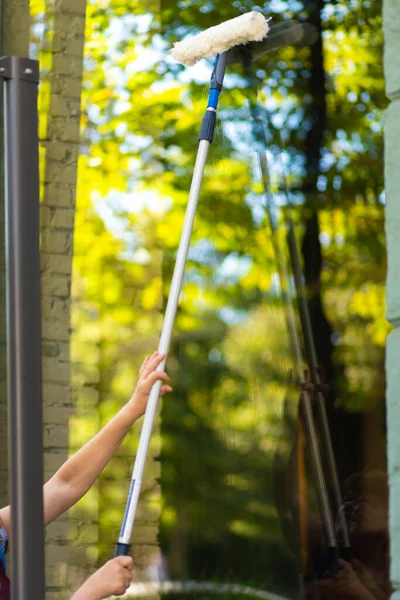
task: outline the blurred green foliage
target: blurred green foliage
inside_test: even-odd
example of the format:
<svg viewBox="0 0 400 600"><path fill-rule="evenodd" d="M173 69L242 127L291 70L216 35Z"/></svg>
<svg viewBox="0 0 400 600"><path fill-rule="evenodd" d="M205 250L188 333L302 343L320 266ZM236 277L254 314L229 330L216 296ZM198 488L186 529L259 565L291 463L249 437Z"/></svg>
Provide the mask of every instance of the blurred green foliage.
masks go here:
<svg viewBox="0 0 400 600"><path fill-rule="evenodd" d="M338 429L350 413L363 414L384 404L384 347L388 326L384 317L385 262L382 115L386 103L382 67L381 3L364 0L272 0L266 3L186 0L141 3L122 0L89 0L87 10L82 128L75 235L73 326L74 384L79 408L71 429L71 446L79 445L129 398L142 357L156 347L182 226L197 146L197 133L205 105L211 61L188 69L174 63L167 51L174 41L256 7L277 21L292 18L321 25L322 47L286 48L260 58L257 68L261 104L266 110L271 163L281 223L286 216L282 174L285 169L309 294L317 348L333 389L331 412L340 415L332 425ZM288 454L293 440L282 425L282 413L292 365L260 178L251 141L247 100L248 84L239 65L228 73L220 102L219 123L203 185L168 368L175 391L163 401L161 433L162 500L160 545L174 577L215 577L250 582L287 592L296 587L296 565L281 532L272 490L273 456L277 449ZM87 499L87 511L96 502L100 532L100 561L109 555L121 521L131 466L138 438L135 434L125 444L100 483L98 496ZM33 29L48 16L49 8L40 0L32 3ZM45 33L33 38L46 62ZM46 86L41 91L42 124L45 120ZM317 65L324 66L324 78L315 81ZM87 389L98 392L98 405Z"/></svg>

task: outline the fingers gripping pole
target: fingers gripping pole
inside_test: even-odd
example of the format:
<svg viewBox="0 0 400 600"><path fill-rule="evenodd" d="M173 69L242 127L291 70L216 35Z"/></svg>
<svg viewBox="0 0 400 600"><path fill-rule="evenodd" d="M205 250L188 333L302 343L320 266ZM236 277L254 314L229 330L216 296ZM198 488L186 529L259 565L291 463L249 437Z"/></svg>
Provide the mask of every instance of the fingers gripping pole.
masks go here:
<svg viewBox="0 0 400 600"><path fill-rule="evenodd" d="M217 107L219 91L222 87L226 63L226 55L218 56L211 80L211 87L207 110L203 122L199 137L199 144L189 196L185 218L174 271L158 349L158 353L167 355L169 350L177 308L179 300L192 231L208 153L213 137L215 122L215 112ZM162 382L158 380L153 386L149 396L130 485L129 492L119 538L116 548L115 556L129 554L131 536L141 489L143 473L158 403ZM164 370L166 359L157 366L158 371Z"/></svg>

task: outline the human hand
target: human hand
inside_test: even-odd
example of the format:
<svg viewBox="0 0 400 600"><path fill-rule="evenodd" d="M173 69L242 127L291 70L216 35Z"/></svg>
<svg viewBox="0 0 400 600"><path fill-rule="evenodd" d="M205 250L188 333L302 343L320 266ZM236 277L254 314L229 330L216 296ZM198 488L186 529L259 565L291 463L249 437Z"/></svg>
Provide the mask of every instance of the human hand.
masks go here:
<svg viewBox="0 0 400 600"><path fill-rule="evenodd" d="M89 578L79 589L70 600L101 600L112 595L120 596L126 592L130 584L132 577L133 559L129 556L120 556L110 560L106 563Z"/></svg>
<svg viewBox="0 0 400 600"><path fill-rule="evenodd" d="M319 593L322 598L331 598L335 597L348 598L355 598L361 600L371 600L374 598L371 594L364 586L358 577L355 571L349 562L339 559L337 563L337 568L333 577L319 580L316 584Z"/></svg>
<svg viewBox="0 0 400 600"><path fill-rule="evenodd" d="M146 356L139 370L139 375L135 390L127 405L127 407L132 415L133 419L136 419L144 414L149 396L154 383L159 380L168 382L170 379L164 371L156 371L157 368L165 358L165 354L158 354L158 352L154 352L152 356ZM164 395L164 394L172 391L172 387L168 385L162 385L160 395Z"/></svg>
<svg viewBox="0 0 400 600"><path fill-rule="evenodd" d="M372 577L370 573L363 563L356 559L351 560L351 564L357 575L359 579L367 589L372 589L376 587L376 583L374 582Z"/></svg>
<svg viewBox="0 0 400 600"><path fill-rule="evenodd" d="M386 600L391 594L381 589L373 578L370 571L367 568L362 562L356 559L352 559L351 563L359 579L365 587L369 590L376 600Z"/></svg>

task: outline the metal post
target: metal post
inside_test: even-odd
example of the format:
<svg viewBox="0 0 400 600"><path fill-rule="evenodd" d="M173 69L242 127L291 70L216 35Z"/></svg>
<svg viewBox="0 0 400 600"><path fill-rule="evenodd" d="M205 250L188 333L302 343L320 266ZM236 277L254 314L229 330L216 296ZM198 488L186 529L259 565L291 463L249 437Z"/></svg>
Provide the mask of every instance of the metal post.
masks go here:
<svg viewBox="0 0 400 600"><path fill-rule="evenodd" d="M43 475L43 459L41 351L40 268L39 223L38 115L37 106L39 71L38 61L17 57L5 57L0 59L0 83L4 93L6 236L7 293L8 392L10 433L9 437L11 486L11 531L13 556L11 578L13 600L44 599L44 570Z"/></svg>

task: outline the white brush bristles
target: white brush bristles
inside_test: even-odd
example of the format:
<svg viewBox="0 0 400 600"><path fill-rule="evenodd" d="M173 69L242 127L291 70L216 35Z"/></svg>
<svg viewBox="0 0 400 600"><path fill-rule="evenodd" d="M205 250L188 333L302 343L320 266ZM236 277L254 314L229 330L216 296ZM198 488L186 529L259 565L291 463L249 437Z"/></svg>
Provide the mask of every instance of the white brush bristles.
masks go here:
<svg viewBox="0 0 400 600"><path fill-rule="evenodd" d="M192 66L198 61L204 58L212 57L227 51L232 47L254 41L260 41L266 37L269 29L268 22L260 12L252 11L210 28L192 37L176 43L171 51L172 56L178 61L188 66Z"/></svg>

